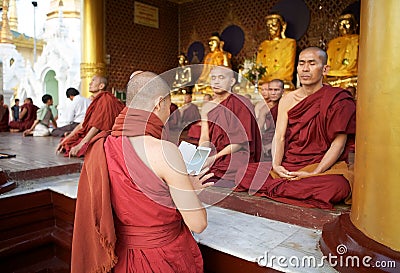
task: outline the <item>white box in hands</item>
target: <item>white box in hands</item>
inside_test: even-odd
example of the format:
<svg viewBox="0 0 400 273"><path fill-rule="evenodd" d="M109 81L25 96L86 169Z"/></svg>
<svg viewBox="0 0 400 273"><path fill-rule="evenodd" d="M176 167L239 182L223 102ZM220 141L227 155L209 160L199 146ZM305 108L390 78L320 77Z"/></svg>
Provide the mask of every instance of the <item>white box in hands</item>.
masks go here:
<svg viewBox="0 0 400 273"><path fill-rule="evenodd" d="M193 144L183 141L179 144L179 149L183 157L184 161L186 165L187 171L190 174L198 175L201 171L211 151L211 148L207 147L197 146Z"/></svg>

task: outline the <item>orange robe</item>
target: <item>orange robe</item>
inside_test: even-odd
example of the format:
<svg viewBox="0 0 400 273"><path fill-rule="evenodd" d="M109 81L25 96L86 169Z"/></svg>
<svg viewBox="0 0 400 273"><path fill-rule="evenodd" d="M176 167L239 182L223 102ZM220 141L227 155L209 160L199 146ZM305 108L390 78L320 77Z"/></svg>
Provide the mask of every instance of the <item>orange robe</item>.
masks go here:
<svg viewBox="0 0 400 273"><path fill-rule="evenodd" d="M127 137L139 135L150 135L157 138L162 136L163 124L154 114L144 111L125 108L117 118L111 136L107 136L107 132L102 132L93 138L87 152L78 187L78 195L76 207L72 252L71 273L92 272L118 272L195 273L203 272L203 262L200 251L190 232L182 219L181 215L174 205L167 185L154 174L142 161L136 153Z"/></svg>
<svg viewBox="0 0 400 273"><path fill-rule="evenodd" d="M242 96L236 94L232 94L208 113L209 135L211 143L215 146L216 152L219 152L227 146L231 144L249 143L245 147L235 153L223 156L217 159L211 167L209 172L214 174L217 180L222 179L226 181L234 181L237 169L244 164L259 161L261 154L261 138L259 129L255 118L254 107L248 99Z"/></svg>
<svg viewBox="0 0 400 273"><path fill-rule="evenodd" d="M68 156L71 148L79 144L80 142L86 135L93 126L101 131L111 130L114 123L115 119L124 107L123 103L122 103L113 95L109 92L103 91L98 95L96 96L88 108L83 122L82 127L77 133L69 138L64 144L65 156ZM84 145L79 152L77 156L79 157L84 155L88 146L89 145Z"/></svg>
<svg viewBox="0 0 400 273"><path fill-rule="evenodd" d="M17 129L20 131L24 131L30 129L32 126L37 117L37 110L40 110L37 106L30 103L26 103L21 107L21 111L23 111L23 109L27 109L27 112L23 118L17 121L11 121L9 125L11 129Z"/></svg>
<svg viewBox="0 0 400 273"><path fill-rule="evenodd" d="M308 177L297 180L288 180L277 176L273 171L269 172L271 166L271 162L263 162L259 164L250 164L242 177L236 179L237 191L244 191L248 190L253 193L286 203L309 207L317 207L331 210L334 204L345 200L351 192L352 176L347 167L346 163L350 149L354 145L355 123L355 104L349 92L340 88L325 86L305 99L288 111L288 124L285 139L285 149L282 164L288 171L296 171L301 170L312 171L322 159L335 137L339 134L347 134L348 138L344 151L334 166L321 175ZM243 175L243 169L238 172Z"/></svg>

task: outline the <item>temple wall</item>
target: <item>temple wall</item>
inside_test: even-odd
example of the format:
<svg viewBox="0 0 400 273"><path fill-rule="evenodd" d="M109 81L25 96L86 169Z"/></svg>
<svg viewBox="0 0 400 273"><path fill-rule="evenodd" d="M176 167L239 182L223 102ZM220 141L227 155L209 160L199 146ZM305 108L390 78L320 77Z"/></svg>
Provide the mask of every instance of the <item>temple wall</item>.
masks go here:
<svg viewBox="0 0 400 273"><path fill-rule="evenodd" d="M273 8L276 4L284 2L289 3L289 0L271 0L267 1L251 0L246 1L234 0L196 0L178 5L168 1L156 0L141 0L140 2L157 7L159 11L159 29L134 24L134 1L122 0L106 0L106 50L111 62L107 65L110 82L110 86L120 90L124 89L130 74L137 69L154 71L160 73L178 66L177 55L179 51L187 52L188 48L193 42L198 41L202 43L208 53L207 40L213 32L221 32L228 26L232 24L238 25L245 32L245 41L242 49L232 60L234 68L246 58L251 58L256 52L258 45L267 37L264 18ZM310 12L310 22L306 32L297 42L299 50L311 45L325 47L328 41L336 36L336 18L352 4L360 1L356 0L327 0L321 1L303 0Z"/></svg>

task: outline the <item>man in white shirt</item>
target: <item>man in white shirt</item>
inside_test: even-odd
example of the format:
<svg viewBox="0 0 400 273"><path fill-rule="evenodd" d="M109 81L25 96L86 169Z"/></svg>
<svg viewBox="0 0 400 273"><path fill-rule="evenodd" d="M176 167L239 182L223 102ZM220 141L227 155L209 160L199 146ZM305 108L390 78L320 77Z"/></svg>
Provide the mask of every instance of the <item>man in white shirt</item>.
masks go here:
<svg viewBox="0 0 400 273"><path fill-rule="evenodd" d="M64 126L57 128L52 131L52 136L64 136L73 131L75 127L79 124L83 122L86 112L87 108L88 108L91 101L88 99L80 96L79 91L72 87L67 89L66 96L72 101L70 109L71 109L67 114L66 121L67 119L68 124Z"/></svg>

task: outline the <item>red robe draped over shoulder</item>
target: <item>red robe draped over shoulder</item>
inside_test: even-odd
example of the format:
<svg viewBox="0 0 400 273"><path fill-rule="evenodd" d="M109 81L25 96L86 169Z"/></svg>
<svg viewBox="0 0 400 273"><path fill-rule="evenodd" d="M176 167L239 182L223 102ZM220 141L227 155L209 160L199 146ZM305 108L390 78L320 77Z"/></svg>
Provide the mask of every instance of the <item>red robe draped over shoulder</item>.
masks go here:
<svg viewBox="0 0 400 273"><path fill-rule="evenodd" d="M88 108L83 122L82 127L78 132L69 138L64 144L65 156L68 156L71 148L79 144L80 142L86 135L93 126L101 131L106 131L111 130L114 123L115 119L122 110L124 106L114 95L106 91L101 91L94 99ZM77 156L79 157L84 155L88 146L89 145L84 145L78 153Z"/></svg>
<svg viewBox="0 0 400 273"><path fill-rule="evenodd" d="M214 174L215 177L230 181L234 181L238 167L253 162L259 162L261 154L261 138L259 129L255 118L254 107L248 99L242 96L235 94L230 94L229 96L209 112L207 118L208 118L210 142L215 146L216 152L220 151L230 144L238 144L248 142L246 147L232 154L223 156L217 159L211 167L209 172Z"/></svg>
<svg viewBox="0 0 400 273"><path fill-rule="evenodd" d="M20 131L24 131L30 129L32 126L37 117L37 110L39 110L39 109L36 105L29 103L25 103L25 104L21 106L21 111L22 113L23 109L27 109L27 112L23 118L17 121L11 121L9 125L11 129L17 129Z"/></svg>
<svg viewBox="0 0 400 273"><path fill-rule="evenodd" d="M198 273L203 272L203 262L200 251L189 230L184 223L181 215L175 207L167 184L152 172L136 153L128 137L139 135L150 135L157 138L162 138L163 124L154 114L144 111L125 108L117 118L110 137L107 132L102 132L93 138L88 149L78 185L78 195L76 208L72 249L71 272L76 273L107 272L142 273L146 272L163 273Z"/></svg>
<svg viewBox="0 0 400 273"><path fill-rule="evenodd" d="M271 165L270 161L248 166L243 179L236 177L237 191L249 190L251 192L257 191L257 194L279 201L302 206L331 209L335 203L339 203L347 198L351 192L352 175L349 171L346 164L349 151L354 144L355 124L355 104L349 92L345 90L325 85L320 90L306 98L288 111L288 123L285 138L285 147L282 165L289 171L305 170L310 171L314 170L329 148L332 142L338 134L347 134L347 141L343 152L336 164L322 174L297 180L288 180L277 176L273 171L269 172Z"/></svg>

